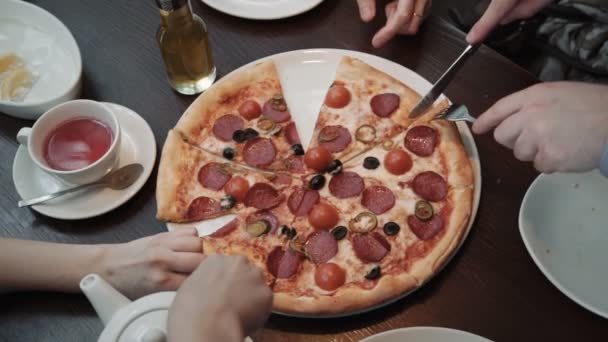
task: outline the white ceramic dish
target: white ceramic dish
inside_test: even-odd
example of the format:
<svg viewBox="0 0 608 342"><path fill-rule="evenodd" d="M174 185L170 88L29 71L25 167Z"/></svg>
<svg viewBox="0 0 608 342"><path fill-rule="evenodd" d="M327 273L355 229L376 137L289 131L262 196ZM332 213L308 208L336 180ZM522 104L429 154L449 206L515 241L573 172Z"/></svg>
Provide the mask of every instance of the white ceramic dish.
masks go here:
<svg viewBox="0 0 608 342"><path fill-rule="evenodd" d="M358 58L405 83L421 94L431 89L432 84L414 72L394 62L369 54L354 51L333 49L311 49L287 52L271 56L252 62L248 65L254 64L266 59L273 59L277 66L285 98L305 148L312 136L317 116L326 92L334 79L337 66L342 56L347 55ZM475 189L472 214L466 234L468 235L475 218L479 204L481 188L481 176L479 156L474 139L466 123L459 123L458 128L472 163L475 177ZM201 236L209 235L225 224L232 220L235 216L230 215L207 221L185 224L167 223L168 229L173 230L184 226L196 227ZM363 310L340 315L323 317L335 317L351 315L370 310L387 305L404 297L409 293L377 306ZM239 72L246 65L232 72Z"/></svg>
<svg viewBox="0 0 608 342"><path fill-rule="evenodd" d="M43 113L58 104L78 97L81 89L81 81L82 65L80 51L73 36L63 23L51 14L41 8L24 1L14 0L1 0L0 5L0 54L13 52L20 56L26 62L28 66L39 78L22 102L0 101L0 112L24 119L36 119Z"/></svg>
<svg viewBox="0 0 608 342"><path fill-rule="evenodd" d="M320 4L324 0L201 0L202 2L215 9L224 13L238 17L247 19L262 20L272 20L285 18L297 15L306 12Z"/></svg>
<svg viewBox="0 0 608 342"><path fill-rule="evenodd" d="M597 171L587 173L540 175L532 184L524 197L520 211L519 220L520 231L525 244L531 256L544 275L564 294L583 307L608 319L608 266L608 180Z"/></svg>
<svg viewBox="0 0 608 342"><path fill-rule="evenodd" d="M493 342L485 338L463 331L445 328L435 327L414 327L410 328L405 328L388 331L371 336L360 341L361 342L406 342L410 341L415 342Z"/></svg>
<svg viewBox="0 0 608 342"><path fill-rule="evenodd" d="M119 167L136 162L143 165L144 171L138 180L127 189L119 191L108 189L96 189L70 194L30 208L44 215L55 218L68 220L85 219L106 213L118 207L134 196L143 186L149 177L153 169L156 156L156 145L153 132L145 120L135 112L123 106L110 103L104 103L114 112L120 124L122 141L120 147ZM13 180L18 193L24 199L34 197L61 190L70 186L49 175L35 165L24 146L19 146L13 165Z"/></svg>

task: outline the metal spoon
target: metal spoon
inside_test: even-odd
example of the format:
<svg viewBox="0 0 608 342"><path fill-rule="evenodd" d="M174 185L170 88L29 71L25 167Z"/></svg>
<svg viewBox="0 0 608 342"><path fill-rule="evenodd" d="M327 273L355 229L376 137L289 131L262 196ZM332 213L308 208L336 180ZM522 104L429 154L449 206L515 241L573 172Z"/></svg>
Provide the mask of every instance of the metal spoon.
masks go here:
<svg viewBox="0 0 608 342"><path fill-rule="evenodd" d="M60 196L85 189L96 187L106 187L115 190L121 190L126 188L133 184L139 177L142 173L144 168L141 164L136 163L124 166L107 174L99 180L94 182L59 191L57 192L26 200L22 200L18 202L18 207L25 207L41 203Z"/></svg>

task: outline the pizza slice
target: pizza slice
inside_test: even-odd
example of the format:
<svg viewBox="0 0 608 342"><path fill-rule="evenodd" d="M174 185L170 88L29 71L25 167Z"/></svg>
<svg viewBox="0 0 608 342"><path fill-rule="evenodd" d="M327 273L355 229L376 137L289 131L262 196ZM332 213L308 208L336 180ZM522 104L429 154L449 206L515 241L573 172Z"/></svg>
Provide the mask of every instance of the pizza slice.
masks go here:
<svg viewBox="0 0 608 342"><path fill-rule="evenodd" d="M392 137L402 131L412 121L407 117L420 96L413 90L394 78L357 59L345 56L341 60L337 69L335 80L329 89L319 113L310 145L313 148L319 146L323 147L333 155L334 159L344 160L351 156L366 150Z"/></svg>
<svg viewBox="0 0 608 342"><path fill-rule="evenodd" d="M186 111L175 127L191 143L209 152L241 164L245 164L256 168L274 171L286 171L292 173L303 172L298 167L298 157L304 154L298 133L284 98L280 82L274 62L269 60L249 67L239 72L227 76L196 99Z"/></svg>
<svg viewBox="0 0 608 342"><path fill-rule="evenodd" d="M429 122L418 121L392 140L392 146L382 146L371 150L345 164L342 175L353 173L365 180L365 189L362 194L361 204L375 215L389 207L395 202L400 204L387 213L378 216L378 227L382 227L385 233L399 236L394 241L405 254L403 262L404 268L422 284L442 266L465 234L472 209L474 181L471 163L463 145L455 123L438 120ZM355 188L347 182L342 188L349 189ZM372 178L378 180L380 184L369 184Z"/></svg>
<svg viewBox="0 0 608 342"><path fill-rule="evenodd" d="M163 150L158 173L156 194L157 200L157 218L162 221L179 222L188 222L204 220L228 214L245 207L254 205L259 201L255 197L256 190L261 193L270 188L277 192L291 182L291 177L286 177L269 173L259 172L234 164L222 158L206 152L186 142L178 132L171 130L168 134Z"/></svg>

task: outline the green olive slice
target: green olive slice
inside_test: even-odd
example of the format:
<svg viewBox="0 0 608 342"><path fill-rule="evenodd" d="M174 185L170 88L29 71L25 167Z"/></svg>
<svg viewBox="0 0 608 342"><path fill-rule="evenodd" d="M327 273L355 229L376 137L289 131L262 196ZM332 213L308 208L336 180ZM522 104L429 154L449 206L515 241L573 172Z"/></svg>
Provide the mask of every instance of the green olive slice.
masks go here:
<svg viewBox="0 0 608 342"><path fill-rule="evenodd" d="M262 118L258 120L257 125L258 129L259 129L264 132L269 132L273 130L276 126L276 125L275 121L269 118Z"/></svg>
<svg viewBox="0 0 608 342"><path fill-rule="evenodd" d="M373 142L376 138L376 130L373 126L365 124L357 128L355 135L356 140L364 143L368 143Z"/></svg>
<svg viewBox="0 0 608 342"><path fill-rule="evenodd" d="M419 200L421 201L416 202L415 209L415 215L418 219L423 220L427 220L431 219L434 213L434 211L432 205L428 202L423 200Z"/></svg>
<svg viewBox="0 0 608 342"><path fill-rule="evenodd" d="M383 148L388 151L392 149L393 145L393 141L391 140L387 140L383 142L382 145Z"/></svg>
<svg viewBox="0 0 608 342"><path fill-rule="evenodd" d="M370 212L361 212L354 218L350 220L349 225L349 230L359 233L367 233L371 231L377 227L378 221L376 215Z"/></svg>
<svg viewBox="0 0 608 342"><path fill-rule="evenodd" d="M250 236L254 237L258 237L264 234L268 231L270 227L270 223L268 221L264 220L260 220L247 224L246 229L246 230Z"/></svg>
<svg viewBox="0 0 608 342"><path fill-rule="evenodd" d="M288 246L292 251L301 255L305 257L307 257L307 255L304 242L297 238L292 238L289 242Z"/></svg>

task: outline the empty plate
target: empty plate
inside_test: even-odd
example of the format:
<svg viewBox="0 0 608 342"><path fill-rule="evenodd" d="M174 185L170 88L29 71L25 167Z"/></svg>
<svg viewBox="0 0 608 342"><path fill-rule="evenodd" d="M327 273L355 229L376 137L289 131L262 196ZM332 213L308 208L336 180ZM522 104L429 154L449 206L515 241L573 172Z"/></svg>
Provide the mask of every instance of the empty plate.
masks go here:
<svg viewBox="0 0 608 342"><path fill-rule="evenodd" d="M412 327L387 331L376 335L374 335L360 341L361 342L406 342L410 341L415 342L493 342L485 338L463 331L445 328L435 327Z"/></svg>
<svg viewBox="0 0 608 342"><path fill-rule="evenodd" d="M546 277L562 292L578 304L599 315L608 318L608 242L608 180L597 171L586 173L541 175L532 183L525 196L520 210L519 221L520 231L525 244L534 261Z"/></svg>

